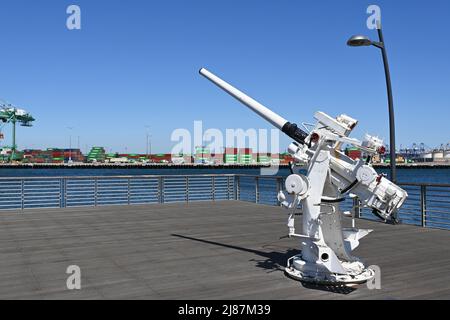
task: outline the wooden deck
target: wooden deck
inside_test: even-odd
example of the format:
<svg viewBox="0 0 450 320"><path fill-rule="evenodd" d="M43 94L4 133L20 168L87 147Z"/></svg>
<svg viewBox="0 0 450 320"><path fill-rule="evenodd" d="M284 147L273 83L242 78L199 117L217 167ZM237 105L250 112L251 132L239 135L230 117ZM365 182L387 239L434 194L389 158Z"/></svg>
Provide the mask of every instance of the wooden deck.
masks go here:
<svg viewBox="0 0 450 320"><path fill-rule="evenodd" d="M335 290L323 287L309 288L286 277L282 270L287 258L297 252L298 240L278 238L286 234L286 213L279 208L242 202L227 201L215 203L209 202L184 204L36 210L21 212L0 212L0 299L259 299L450 299L450 231L427 229L403 225L394 226L362 220L358 221L359 226L375 229L373 233L363 240L355 255L366 259L366 263L380 265L382 273L382 290L369 290L363 285L354 290ZM69 291L66 287L66 267L77 264L81 269L82 290Z"/></svg>

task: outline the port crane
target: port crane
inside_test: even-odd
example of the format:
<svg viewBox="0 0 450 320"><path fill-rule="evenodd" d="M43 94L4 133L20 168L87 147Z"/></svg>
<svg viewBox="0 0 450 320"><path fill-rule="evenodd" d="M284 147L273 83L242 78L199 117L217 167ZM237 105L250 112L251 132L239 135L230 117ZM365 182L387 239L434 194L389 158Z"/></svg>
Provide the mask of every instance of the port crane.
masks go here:
<svg viewBox="0 0 450 320"><path fill-rule="evenodd" d="M357 196L364 207L371 208L375 215L385 221L395 221L395 214L409 195L404 190L374 170L369 160L351 159L339 149L342 144L354 145L370 155L385 152L385 147L379 138L367 135L362 141L348 137L359 121L343 114L334 118L321 111L315 113L316 123L309 132L304 131L295 124L288 121L204 68L199 73L232 96L294 140L288 149L296 162L306 162L308 167L306 175L292 173L285 181L285 189L279 192L277 197L282 206L288 210L288 237L300 239L301 253L288 259L285 273L291 278L302 281L331 285L352 285L366 282L375 276L375 271L367 266L358 258L352 255L352 251L359 245L359 241L373 230L342 227L341 221L342 215L352 215L341 211L339 205L347 195ZM301 207L303 221L301 234L296 232L295 219L298 207Z"/></svg>
<svg viewBox="0 0 450 320"><path fill-rule="evenodd" d="M17 152L16 137L16 124L18 123L22 126L27 127L31 127L33 121L36 121L31 114L24 110L4 101L0 101L0 136L2 136L1 130L7 125L5 124L12 123L12 141L10 161L15 160L16 150Z"/></svg>

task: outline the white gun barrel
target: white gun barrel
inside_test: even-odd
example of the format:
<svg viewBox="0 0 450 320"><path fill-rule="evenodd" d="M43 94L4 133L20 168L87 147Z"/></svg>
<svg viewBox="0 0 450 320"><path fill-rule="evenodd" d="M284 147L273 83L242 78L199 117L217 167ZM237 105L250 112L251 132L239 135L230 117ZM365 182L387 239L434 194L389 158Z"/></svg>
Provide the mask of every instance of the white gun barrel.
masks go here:
<svg viewBox="0 0 450 320"><path fill-rule="evenodd" d="M212 73L204 68L201 68L199 73L206 78L248 107L250 109L279 129L298 142L303 144L305 138L309 135L298 128L296 124L291 123L282 117L247 95Z"/></svg>

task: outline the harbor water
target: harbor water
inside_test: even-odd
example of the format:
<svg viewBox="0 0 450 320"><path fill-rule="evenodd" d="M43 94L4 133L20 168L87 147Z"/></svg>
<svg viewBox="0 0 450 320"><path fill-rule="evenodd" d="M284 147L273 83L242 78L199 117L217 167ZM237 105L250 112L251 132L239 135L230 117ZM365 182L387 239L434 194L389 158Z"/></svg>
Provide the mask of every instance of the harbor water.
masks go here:
<svg viewBox="0 0 450 320"><path fill-rule="evenodd" d="M167 167L168 168L71 168L0 168L0 177L28 177L81 176L112 176L135 175L188 175L211 174L238 174L261 175L261 169L257 168L201 168L201 167L180 169ZM450 184L450 168L399 168L397 169L398 181L402 183L427 183ZM289 169L283 167L279 169L277 175L285 177L290 173ZM382 168L376 168L377 172L388 174L390 169Z"/></svg>

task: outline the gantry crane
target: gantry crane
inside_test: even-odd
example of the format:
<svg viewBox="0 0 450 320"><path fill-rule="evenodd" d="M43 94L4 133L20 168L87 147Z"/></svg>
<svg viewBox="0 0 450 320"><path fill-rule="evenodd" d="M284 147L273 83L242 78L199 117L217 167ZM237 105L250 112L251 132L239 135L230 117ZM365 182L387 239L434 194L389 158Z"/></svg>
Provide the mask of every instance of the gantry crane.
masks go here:
<svg viewBox="0 0 450 320"><path fill-rule="evenodd" d="M12 139L11 154L10 161L14 160L17 148L16 141L16 123L18 123L22 126L27 127L31 127L33 121L35 121L31 114L24 110L16 107L12 104L0 101L0 131L6 124L11 123L12 125Z"/></svg>

